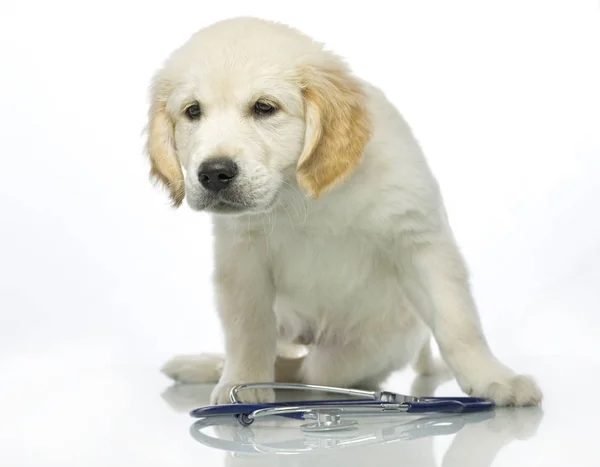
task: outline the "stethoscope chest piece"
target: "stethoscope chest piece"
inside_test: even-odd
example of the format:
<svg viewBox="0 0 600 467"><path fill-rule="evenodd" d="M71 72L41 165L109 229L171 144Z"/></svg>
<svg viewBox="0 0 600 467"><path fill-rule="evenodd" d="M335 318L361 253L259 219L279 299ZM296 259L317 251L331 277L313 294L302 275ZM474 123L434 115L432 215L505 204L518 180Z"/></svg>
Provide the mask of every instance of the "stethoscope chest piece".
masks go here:
<svg viewBox="0 0 600 467"><path fill-rule="evenodd" d="M311 433L320 432L324 432L355 429L358 422L357 420L342 420L341 415L337 413L320 412L316 414L316 421L313 423L305 424L301 425L301 429L305 432Z"/></svg>

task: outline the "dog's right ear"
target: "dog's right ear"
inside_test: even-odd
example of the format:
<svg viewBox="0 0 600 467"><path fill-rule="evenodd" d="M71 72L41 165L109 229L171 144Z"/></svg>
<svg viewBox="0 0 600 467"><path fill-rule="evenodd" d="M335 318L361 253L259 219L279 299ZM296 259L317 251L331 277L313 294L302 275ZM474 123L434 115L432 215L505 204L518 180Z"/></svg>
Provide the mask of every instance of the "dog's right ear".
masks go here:
<svg viewBox="0 0 600 467"><path fill-rule="evenodd" d="M180 206L185 196L184 179L180 163L175 146L173 124L166 111L166 98L160 94L156 86L152 86L151 95L151 103L148 116L146 151L151 164L150 175L151 179L162 184L166 188L175 207Z"/></svg>

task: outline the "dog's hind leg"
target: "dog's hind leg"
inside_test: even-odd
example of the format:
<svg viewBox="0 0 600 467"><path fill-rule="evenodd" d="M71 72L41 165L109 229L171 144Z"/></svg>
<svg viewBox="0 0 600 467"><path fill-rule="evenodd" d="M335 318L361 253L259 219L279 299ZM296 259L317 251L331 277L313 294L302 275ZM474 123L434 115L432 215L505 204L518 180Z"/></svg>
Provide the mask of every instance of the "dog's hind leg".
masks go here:
<svg viewBox="0 0 600 467"><path fill-rule="evenodd" d="M224 356L220 354L198 354L194 355L179 355L174 357L165 363L161 369L164 374L174 380L183 383L189 384L216 383L220 380L225 360ZM300 382L299 373L304 357L290 357L278 356L275 363L275 378L277 382L286 382L293 383Z"/></svg>

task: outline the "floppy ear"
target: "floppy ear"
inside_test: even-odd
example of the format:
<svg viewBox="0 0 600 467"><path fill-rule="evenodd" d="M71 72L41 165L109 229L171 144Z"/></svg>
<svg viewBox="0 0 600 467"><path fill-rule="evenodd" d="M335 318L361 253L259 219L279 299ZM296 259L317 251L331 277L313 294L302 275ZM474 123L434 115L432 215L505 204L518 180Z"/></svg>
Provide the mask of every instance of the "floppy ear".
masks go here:
<svg viewBox="0 0 600 467"><path fill-rule="evenodd" d="M183 174L174 143L173 130L173 126L171 121L166 112L166 103L154 100L149 111L149 115L147 145L147 153L151 164L150 175L152 179L162 184L168 191L173 204L176 207L180 206L185 196L184 179Z"/></svg>
<svg viewBox="0 0 600 467"><path fill-rule="evenodd" d="M358 81L342 68L324 69L313 68L304 70L303 89L305 104L306 131L304 147L298 162L296 174L299 185L313 198L317 198L336 184L345 180L360 163L365 145L370 137L370 126L364 105L365 97Z"/></svg>

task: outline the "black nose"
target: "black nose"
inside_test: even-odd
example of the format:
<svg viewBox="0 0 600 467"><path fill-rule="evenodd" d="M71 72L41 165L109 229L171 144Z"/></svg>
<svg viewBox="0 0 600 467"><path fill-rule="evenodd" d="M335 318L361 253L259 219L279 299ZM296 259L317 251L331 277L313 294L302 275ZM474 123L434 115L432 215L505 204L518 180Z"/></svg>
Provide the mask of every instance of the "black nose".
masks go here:
<svg viewBox="0 0 600 467"><path fill-rule="evenodd" d="M238 172L238 168L234 161L228 158L216 158L205 161L201 164L198 171L198 177L201 184L205 189L216 192L224 189L228 187L236 176Z"/></svg>

